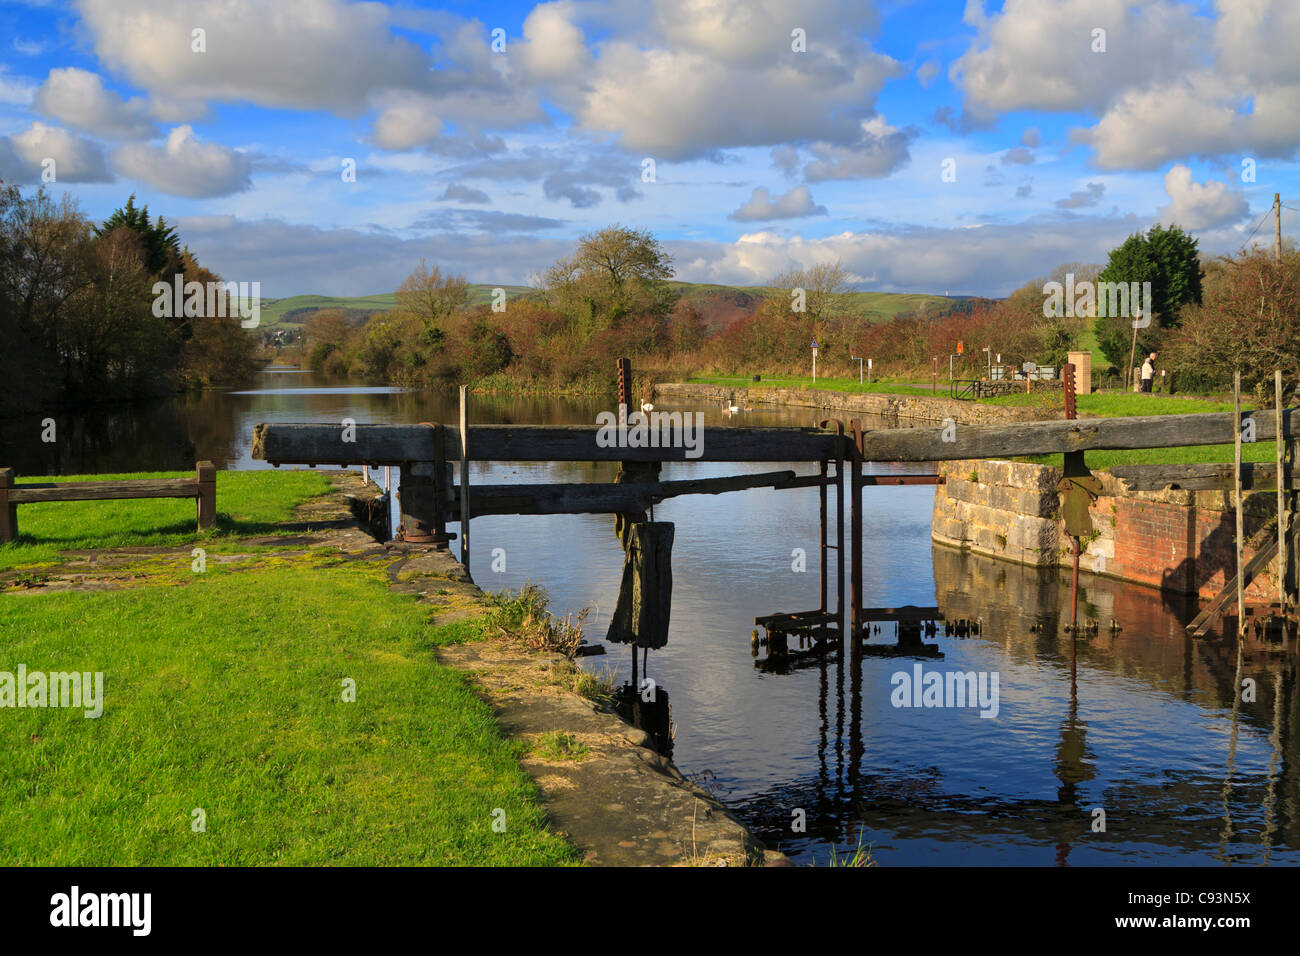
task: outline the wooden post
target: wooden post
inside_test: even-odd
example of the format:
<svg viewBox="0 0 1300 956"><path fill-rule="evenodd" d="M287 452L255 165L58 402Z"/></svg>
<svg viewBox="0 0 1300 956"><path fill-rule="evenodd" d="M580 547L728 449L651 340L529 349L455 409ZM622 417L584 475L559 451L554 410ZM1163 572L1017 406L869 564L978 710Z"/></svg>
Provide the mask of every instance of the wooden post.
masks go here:
<svg viewBox="0 0 1300 956"><path fill-rule="evenodd" d="M369 465L362 463L362 473L363 485L367 485L370 481L369 470Z"/></svg>
<svg viewBox="0 0 1300 956"><path fill-rule="evenodd" d="M819 464L819 473L824 482L818 486L819 504L819 540L820 574L819 589L820 597L819 610L824 614L826 610L828 597L827 584L828 559L827 552L827 488L826 481L828 474L828 465L824 461Z"/></svg>
<svg viewBox="0 0 1300 956"><path fill-rule="evenodd" d="M1286 575L1289 562L1287 544L1288 538L1284 465L1285 452L1282 372L1278 368L1275 372L1275 408L1277 487L1277 515L1278 531L1277 586L1280 616L1286 617L1287 609Z"/></svg>
<svg viewBox="0 0 1300 956"><path fill-rule="evenodd" d="M214 526L216 520L215 501L216 492L215 485L215 467L211 461L199 461L196 465L196 471L198 488L197 505L197 524L200 531L206 530Z"/></svg>
<svg viewBox="0 0 1300 956"><path fill-rule="evenodd" d="M461 441L460 487L461 551L462 563L468 575L470 568L470 536L469 532L470 522L469 475L469 444L467 402L467 385L460 385L460 413L459 418Z"/></svg>
<svg viewBox="0 0 1300 956"><path fill-rule="evenodd" d="M0 544L12 541L18 535L17 512L17 505L9 501L9 489L13 487L15 474L13 468L0 468Z"/></svg>
<svg viewBox="0 0 1300 956"><path fill-rule="evenodd" d="M853 443L850 449L851 465L850 517L851 555L851 629L853 642L852 646L856 654L863 627L862 591L863 587L862 549L863 543L862 509L863 467L862 453L862 432L860 423L856 418L849 422L853 435Z"/></svg>
<svg viewBox="0 0 1300 956"><path fill-rule="evenodd" d="M1235 547L1237 578L1238 636L1244 635L1245 631L1243 556L1244 521L1241 471L1242 457L1240 370L1234 371L1234 483L1236 522Z"/></svg>

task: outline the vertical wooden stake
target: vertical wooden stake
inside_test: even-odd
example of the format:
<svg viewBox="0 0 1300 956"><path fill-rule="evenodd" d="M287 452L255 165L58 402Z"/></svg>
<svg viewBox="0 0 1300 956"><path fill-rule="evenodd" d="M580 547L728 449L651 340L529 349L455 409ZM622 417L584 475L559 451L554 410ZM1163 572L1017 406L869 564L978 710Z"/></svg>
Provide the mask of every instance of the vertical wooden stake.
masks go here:
<svg viewBox="0 0 1300 956"><path fill-rule="evenodd" d="M819 540L820 574L819 590L820 598L819 611L824 614L827 610L828 590L827 573L828 569L827 540L827 491L828 463L824 461L819 464L819 472L823 482L818 486L819 500Z"/></svg>
<svg viewBox="0 0 1300 956"><path fill-rule="evenodd" d="M1279 612L1283 617L1287 614L1286 574L1288 566L1287 544L1289 539L1285 503L1285 477L1284 473L1285 441L1283 431L1283 401L1282 372L1279 368L1275 372L1275 402L1277 498L1278 546L1277 564Z"/></svg>
<svg viewBox="0 0 1300 956"><path fill-rule="evenodd" d="M467 400L467 386L463 384L460 388L460 411L459 422L461 442L460 492L462 564L468 574L470 569L470 523L469 474L469 446Z"/></svg>
<svg viewBox="0 0 1300 956"><path fill-rule="evenodd" d="M17 512L17 505L9 502L9 493L15 482L15 473L13 468L0 468L0 544L12 541L18 535Z"/></svg>
<svg viewBox="0 0 1300 956"><path fill-rule="evenodd" d="M196 465L196 479L198 487L197 504L197 526L200 531L209 529L215 525L216 518L215 503L215 467L211 461L198 461Z"/></svg>
<svg viewBox="0 0 1300 956"><path fill-rule="evenodd" d="M1238 628L1238 637L1245 634L1244 600L1243 551L1244 524L1242 490L1242 455L1240 371L1234 371L1234 418L1235 424L1234 447L1234 480L1236 523L1235 548L1237 579Z"/></svg>

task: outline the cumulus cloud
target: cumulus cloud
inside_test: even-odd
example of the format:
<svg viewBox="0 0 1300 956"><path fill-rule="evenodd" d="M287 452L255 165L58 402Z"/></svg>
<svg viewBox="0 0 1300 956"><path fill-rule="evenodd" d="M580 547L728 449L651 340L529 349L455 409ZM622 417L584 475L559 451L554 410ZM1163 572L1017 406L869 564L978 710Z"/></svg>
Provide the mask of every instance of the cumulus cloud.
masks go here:
<svg viewBox="0 0 1300 956"><path fill-rule="evenodd" d="M798 218L827 214L825 207L814 204L809 186L798 186L783 194L773 198L765 187L755 187L750 199L727 217L733 220L743 222Z"/></svg>
<svg viewBox="0 0 1300 956"><path fill-rule="evenodd" d="M565 81L580 76L590 68L592 56L587 46L582 29L574 22L576 11L574 5L566 0L557 2L539 3L529 14L523 22L524 40L516 45L517 54L529 76L537 82Z"/></svg>
<svg viewBox="0 0 1300 956"><path fill-rule="evenodd" d="M1176 224L1185 229L1198 230L1235 224L1247 216L1249 209L1247 201L1239 191L1231 190L1224 182L1209 182L1202 184L1194 182L1192 172L1187 166L1179 164L1171 168L1164 177L1164 189L1172 202L1158 210L1160 222Z"/></svg>
<svg viewBox="0 0 1300 956"><path fill-rule="evenodd" d="M866 178L884 178L910 160L909 144L919 134L913 127L899 130L887 124L883 117L878 116L862 124L860 138L849 146L840 146L824 142L810 144L809 149L816 158L805 166L804 175L809 182Z"/></svg>
<svg viewBox="0 0 1300 956"><path fill-rule="evenodd" d="M839 260L855 282L880 291L909 292L922 291L1001 296L1024 284L1027 276L1048 274L1063 261L1104 261L1109 250L1148 223L1133 216L1038 220L1009 224L985 224L973 227L933 228L910 227L879 232L848 232L816 239L780 235L770 230L747 234L730 243L671 241L664 244L677 264L678 277L686 281L737 284L763 284L784 270Z"/></svg>
<svg viewBox="0 0 1300 956"><path fill-rule="evenodd" d="M55 182L84 183L113 181L108 171L102 149L92 141L75 135L67 130L36 121L26 130L0 141L0 177L7 182L29 184L45 181L43 174L48 170L53 174Z"/></svg>
<svg viewBox="0 0 1300 956"><path fill-rule="evenodd" d="M396 90L379 94L374 98L379 113L373 124L371 139L376 146L388 150L407 150L433 141L443 129L443 125L437 114L437 106L432 97L410 91Z"/></svg>
<svg viewBox="0 0 1300 956"><path fill-rule="evenodd" d="M570 151L530 147L516 153L490 158L453 167L445 172L461 180L515 180L541 182L545 196L550 199L567 201L575 208L591 208L599 204L603 195L595 186L614 190L616 199L626 202L640 195L636 185L640 180L640 164L614 151L603 150L590 153L584 161L576 161Z"/></svg>
<svg viewBox="0 0 1300 956"><path fill-rule="evenodd" d="M1004 165L1013 164L1028 165L1034 163L1034 155L1030 150L1020 146L1009 149L1005 152L999 161Z"/></svg>
<svg viewBox="0 0 1300 956"><path fill-rule="evenodd" d="M275 108L325 109L355 116L374 93L393 88L417 88L427 79L430 58L415 44L390 32L388 8L384 4L318 0L284 3L273 0L177 0L161 5L151 0L80 0L82 23L89 32L95 54L104 65L126 76L135 86L173 98L247 102ZM192 52L192 29L206 30L206 53Z"/></svg>
<svg viewBox="0 0 1300 956"><path fill-rule="evenodd" d="M141 143L123 145L113 152L113 165L121 175L142 181L166 193L193 198L208 198L228 195L250 189L251 163L244 154L217 144L200 142L187 124L172 129L162 147Z"/></svg>
<svg viewBox="0 0 1300 956"><path fill-rule="evenodd" d="M147 115L147 107L143 100L124 101L118 94L105 88L100 75L77 68L60 68L51 70L46 80L36 92L33 104L35 110L77 129L104 137L116 139L147 138L153 136L156 128Z"/></svg>
<svg viewBox="0 0 1300 956"><path fill-rule="evenodd" d="M964 92L966 109L1000 112L1029 109L1088 112L1099 117L1093 125L1072 130L1070 140L1092 146L1096 165L1104 169L1155 169L1181 157L1237 155L1290 158L1300 146L1300 60L1294 54L1294 38L1300 35L1300 5L1291 0L1222 0L1203 16L1194 5L1176 0L1007 0L998 14L986 15L982 1L971 0L966 19L979 31L970 49L954 63L949 73ZM1093 52L1094 30L1105 30L1106 53Z"/></svg>
<svg viewBox="0 0 1300 956"><path fill-rule="evenodd" d="M857 139L861 122L875 115L874 101L887 79L904 74L903 65L865 45L860 34L876 20L871 5L814 0L801 4L796 14L780 0L656 0L649 23L616 31L602 41L580 84L566 80L555 89L557 99L574 115L578 128L594 134L612 134L621 146L636 153L674 160L716 157L721 149L810 141L849 145ZM577 16L592 9L586 5L555 4L549 16ZM792 29L806 30L807 53L792 51Z"/></svg>
<svg viewBox="0 0 1300 956"><path fill-rule="evenodd" d="M999 112L1029 109L1058 111L1099 110L1121 91L1181 76L1209 50L1212 22L1176 0L1007 0L998 14L986 15L981 0L972 0L967 7L966 21L979 29L970 49L952 64L949 75L964 92L968 106ZM1105 52L1093 52L1096 29L1105 30Z"/></svg>
<svg viewBox="0 0 1300 956"><path fill-rule="evenodd" d="M939 64L933 60L927 60L917 68L916 73L918 81L923 88L928 88L933 79L940 71Z"/></svg>
<svg viewBox="0 0 1300 956"><path fill-rule="evenodd" d="M286 296L308 291L331 295L359 295L376 288L396 288L421 258L438 263L452 274L464 274L470 281L505 285L519 283L573 251L571 239L548 239L525 233L463 232L454 230L412 238L355 229L327 229L275 219L242 220L232 216L179 217L176 226L201 261L220 274L261 281L265 296Z"/></svg>
<svg viewBox="0 0 1300 956"><path fill-rule="evenodd" d="M486 192L459 184L449 184L439 198L440 201L454 201L467 204L485 204L490 202L490 198Z"/></svg>
<svg viewBox="0 0 1300 956"><path fill-rule="evenodd" d="M1037 148L1041 143L1041 134L1038 127L1033 126L1026 129L1022 135L1021 142L1022 145L1030 148Z"/></svg>
<svg viewBox="0 0 1300 956"><path fill-rule="evenodd" d="M1064 209L1073 209L1097 206L1105 192L1105 184L1098 182L1088 182L1084 190L1072 191L1068 197L1056 201L1055 206Z"/></svg>

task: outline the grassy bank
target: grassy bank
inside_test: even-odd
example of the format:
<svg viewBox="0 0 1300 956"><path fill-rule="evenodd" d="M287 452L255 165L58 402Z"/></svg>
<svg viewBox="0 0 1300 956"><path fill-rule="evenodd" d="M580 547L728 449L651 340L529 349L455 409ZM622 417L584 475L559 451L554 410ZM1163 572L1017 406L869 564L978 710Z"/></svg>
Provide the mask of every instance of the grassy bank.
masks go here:
<svg viewBox="0 0 1300 956"><path fill-rule="evenodd" d="M686 383L715 385L737 388L795 388L816 389L837 392L892 394L931 394L931 386L903 383L874 381L869 384L859 383L857 378L839 378L819 376L815 383L810 376L765 376L757 384L748 376L691 376L685 379ZM947 398L946 389L941 388L939 396Z"/></svg>
<svg viewBox="0 0 1300 956"><path fill-rule="evenodd" d="M290 519L297 504L329 491L329 479L318 471L217 471L217 527L200 535L196 530L196 503L189 499L151 499L23 504L18 507L20 536L13 543L0 547L0 570L57 561L61 551L115 547L174 546L201 541L219 546L222 540L236 536L282 533L277 524ZM181 473L143 473L19 479L19 483L154 478L193 478L193 472Z"/></svg>
<svg viewBox="0 0 1300 956"><path fill-rule="evenodd" d="M87 720L81 708L5 708L0 721L0 865L383 865L406 864L550 865L573 861L573 850L547 827L534 785L519 766L522 747L503 738L488 706L476 697L464 676L433 659L437 645L481 638L485 624L474 616L444 628L430 627L430 606L389 590L385 565L346 558L333 547L254 548L252 559L227 564L209 559L204 573L192 573L188 552L157 555L144 583L111 590L0 595L0 670L102 672L103 716ZM174 516L166 507L193 503L119 502L133 507L127 528L97 503L63 503L40 521L26 520L24 544L0 547L0 560L54 554L67 542L176 545L203 539L193 531L191 512ZM222 473L217 500L225 524L215 543L249 526L263 533L326 481L319 473Z"/></svg>

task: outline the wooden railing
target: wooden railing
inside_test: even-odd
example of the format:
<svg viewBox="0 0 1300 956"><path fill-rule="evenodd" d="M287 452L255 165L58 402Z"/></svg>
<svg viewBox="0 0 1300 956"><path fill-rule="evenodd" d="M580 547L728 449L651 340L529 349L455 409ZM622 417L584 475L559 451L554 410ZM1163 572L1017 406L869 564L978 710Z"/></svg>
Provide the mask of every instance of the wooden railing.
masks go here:
<svg viewBox="0 0 1300 956"><path fill-rule="evenodd" d="M136 499L151 498L194 498L197 502L197 525L200 532L215 525L215 467L209 460L196 463L196 479L137 479L112 481L16 483L13 468L0 468L0 544L12 541L18 534L17 505L24 504L64 501Z"/></svg>

